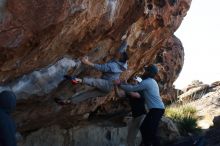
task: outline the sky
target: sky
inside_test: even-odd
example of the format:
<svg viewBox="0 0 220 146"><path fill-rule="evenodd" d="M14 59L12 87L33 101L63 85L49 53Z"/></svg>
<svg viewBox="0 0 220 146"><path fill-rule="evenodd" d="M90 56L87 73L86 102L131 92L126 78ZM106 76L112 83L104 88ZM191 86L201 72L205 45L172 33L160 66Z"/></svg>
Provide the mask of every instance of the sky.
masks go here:
<svg viewBox="0 0 220 146"><path fill-rule="evenodd" d="M183 45L185 53L183 69L174 84L176 88L181 89L185 87L190 84L194 80L199 80L206 84L210 84L216 81L220 81L220 6L220 0L192 0L191 6L181 25L175 34L181 41Z"/></svg>

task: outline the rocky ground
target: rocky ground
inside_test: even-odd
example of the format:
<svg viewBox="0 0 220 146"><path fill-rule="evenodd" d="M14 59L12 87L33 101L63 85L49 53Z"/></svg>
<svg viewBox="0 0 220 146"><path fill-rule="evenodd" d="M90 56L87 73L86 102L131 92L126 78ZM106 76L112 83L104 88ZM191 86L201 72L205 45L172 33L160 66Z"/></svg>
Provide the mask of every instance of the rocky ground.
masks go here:
<svg viewBox="0 0 220 146"><path fill-rule="evenodd" d="M179 97L180 102L184 103L183 104L192 106L196 108L200 117L200 119L198 123L198 126L202 128L204 132L201 143L207 144L205 145L209 146L219 146L220 144L219 138L220 130L220 122L219 118L220 114L220 81L215 82L210 85L206 85L201 82L197 81L194 81L194 82L183 90L183 95L182 93Z"/></svg>

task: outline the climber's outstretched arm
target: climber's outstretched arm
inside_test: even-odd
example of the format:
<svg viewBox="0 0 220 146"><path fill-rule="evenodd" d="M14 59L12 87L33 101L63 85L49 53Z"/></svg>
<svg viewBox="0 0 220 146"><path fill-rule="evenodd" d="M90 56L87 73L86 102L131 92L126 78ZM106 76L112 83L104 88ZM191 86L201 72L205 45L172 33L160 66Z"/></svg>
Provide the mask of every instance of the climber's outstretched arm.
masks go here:
<svg viewBox="0 0 220 146"><path fill-rule="evenodd" d="M117 67L115 63L111 62L112 63L99 64L95 64L90 61L86 55L84 58L83 56L82 62L87 65L91 66L97 70L103 72L112 72L112 68Z"/></svg>

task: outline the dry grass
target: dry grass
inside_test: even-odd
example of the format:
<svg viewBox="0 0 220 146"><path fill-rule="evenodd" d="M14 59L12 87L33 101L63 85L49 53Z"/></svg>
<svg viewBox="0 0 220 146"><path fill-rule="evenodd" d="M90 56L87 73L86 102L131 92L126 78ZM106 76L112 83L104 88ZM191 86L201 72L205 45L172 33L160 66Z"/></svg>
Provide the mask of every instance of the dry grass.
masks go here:
<svg viewBox="0 0 220 146"><path fill-rule="evenodd" d="M190 134L196 133L200 131L200 130L197 125L197 120L198 122L199 118L196 114L197 112L195 108L188 106L180 105L182 106L170 107L166 108L165 115L165 116L170 118L171 119L176 123L179 130L180 134L184 136Z"/></svg>

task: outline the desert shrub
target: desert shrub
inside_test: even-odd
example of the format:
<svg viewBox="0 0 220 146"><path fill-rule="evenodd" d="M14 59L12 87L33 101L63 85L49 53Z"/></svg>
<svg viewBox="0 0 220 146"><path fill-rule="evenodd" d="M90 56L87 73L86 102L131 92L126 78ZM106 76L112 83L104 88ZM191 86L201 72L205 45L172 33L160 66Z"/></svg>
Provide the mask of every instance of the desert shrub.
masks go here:
<svg viewBox="0 0 220 146"><path fill-rule="evenodd" d="M196 114L196 112L197 112L195 108L188 106L178 106L174 107L170 107L166 108L165 115L165 116L170 118L171 119L176 123L179 130L180 134L184 136L189 134L190 132L191 134L199 132L200 130L197 125L197 120L198 122L199 118Z"/></svg>

